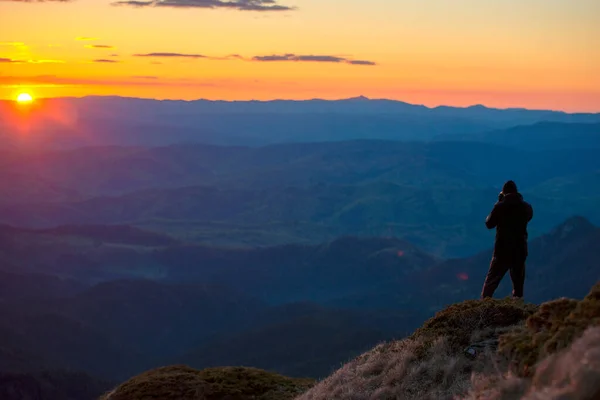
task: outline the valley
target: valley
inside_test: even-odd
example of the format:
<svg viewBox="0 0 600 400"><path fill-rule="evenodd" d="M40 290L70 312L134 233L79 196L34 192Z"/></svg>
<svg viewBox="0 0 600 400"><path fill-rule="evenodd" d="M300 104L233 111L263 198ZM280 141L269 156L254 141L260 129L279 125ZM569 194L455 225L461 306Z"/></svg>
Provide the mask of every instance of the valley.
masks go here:
<svg viewBox="0 0 600 400"><path fill-rule="evenodd" d="M345 362L383 342L405 338L443 307L469 299L478 299L490 259L494 234L483 225L504 181L513 178L535 211L530 226L525 297L538 304L562 296L582 298L600 277L596 264L596 250L600 242L600 220L598 183L600 131L598 115L516 110L433 108L363 99L334 102L221 104L209 102L177 104L125 99L65 99L61 106L81 109L81 125L97 119L89 104L101 105L108 120L87 131L86 140L75 140L57 127L46 129L48 143L3 141L0 163L0 378L19 391L26 385L45 388L60 397L85 392L79 382L97 394L144 371L168 365L187 365L197 369L228 366L256 367L295 378L325 378ZM164 126L149 118L150 130L133 130L148 112L169 123ZM508 275L497 292L502 297L511 292ZM202 131L190 128L203 119Z"/></svg>

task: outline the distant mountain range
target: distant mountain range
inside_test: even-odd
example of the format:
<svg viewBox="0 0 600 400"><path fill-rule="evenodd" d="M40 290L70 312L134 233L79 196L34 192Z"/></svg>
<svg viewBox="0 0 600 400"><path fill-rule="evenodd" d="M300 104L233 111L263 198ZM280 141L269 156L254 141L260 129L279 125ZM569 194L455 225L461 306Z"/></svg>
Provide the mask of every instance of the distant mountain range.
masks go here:
<svg viewBox="0 0 600 400"><path fill-rule="evenodd" d="M559 111L515 109L492 109L479 105L465 108L449 107L428 107L390 100L358 98L331 101L323 100L291 101L287 100L263 101L210 101L206 100L186 101L153 100L115 97L87 97L40 100L28 113L16 112L14 102L0 101L0 136L4 148L59 148L96 145L120 145L153 146L189 142L228 145L263 145L276 143L351 140L360 139L413 140L428 140L440 135L473 134L520 125L526 125L544 121L571 123L600 123L600 114L570 114Z"/></svg>

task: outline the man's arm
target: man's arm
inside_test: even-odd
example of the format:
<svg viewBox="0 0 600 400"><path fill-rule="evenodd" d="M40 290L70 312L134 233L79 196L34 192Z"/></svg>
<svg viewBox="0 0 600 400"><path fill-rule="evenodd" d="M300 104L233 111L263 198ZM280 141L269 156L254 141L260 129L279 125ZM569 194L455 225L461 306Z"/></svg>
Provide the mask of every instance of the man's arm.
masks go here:
<svg viewBox="0 0 600 400"><path fill-rule="evenodd" d="M500 207L501 203L497 202L494 206L491 212L487 217L485 222L488 229L492 229L497 227L500 210Z"/></svg>
<svg viewBox="0 0 600 400"><path fill-rule="evenodd" d="M532 207L528 202L527 207L527 214L528 222L532 220L533 216L533 209Z"/></svg>

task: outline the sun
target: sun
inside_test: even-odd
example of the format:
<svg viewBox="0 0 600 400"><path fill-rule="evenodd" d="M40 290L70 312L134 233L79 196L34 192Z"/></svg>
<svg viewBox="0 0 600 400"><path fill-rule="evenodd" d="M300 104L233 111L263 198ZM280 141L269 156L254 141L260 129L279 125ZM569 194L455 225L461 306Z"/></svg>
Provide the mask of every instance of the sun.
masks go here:
<svg viewBox="0 0 600 400"><path fill-rule="evenodd" d="M28 93L22 93L17 96L17 102L21 104L27 104L33 102L33 97Z"/></svg>

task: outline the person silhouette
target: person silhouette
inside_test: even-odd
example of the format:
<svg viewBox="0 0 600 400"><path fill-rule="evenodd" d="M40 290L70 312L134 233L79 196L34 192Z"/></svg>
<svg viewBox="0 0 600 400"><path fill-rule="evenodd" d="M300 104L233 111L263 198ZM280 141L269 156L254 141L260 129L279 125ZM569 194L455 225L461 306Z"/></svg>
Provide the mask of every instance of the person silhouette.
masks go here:
<svg viewBox="0 0 600 400"><path fill-rule="evenodd" d="M528 237L527 226L533 217L533 208L528 202L524 201L523 196L518 192L516 183L510 179L504 184L497 201L485 222L487 229L496 229L496 234L493 254L485 281L482 289L481 298L493 297L494 293L507 271L509 271L513 287L512 296L516 298L522 298L524 294L525 266L528 255Z"/></svg>

